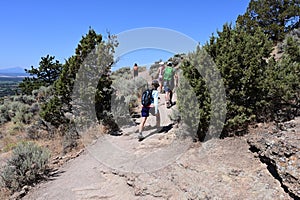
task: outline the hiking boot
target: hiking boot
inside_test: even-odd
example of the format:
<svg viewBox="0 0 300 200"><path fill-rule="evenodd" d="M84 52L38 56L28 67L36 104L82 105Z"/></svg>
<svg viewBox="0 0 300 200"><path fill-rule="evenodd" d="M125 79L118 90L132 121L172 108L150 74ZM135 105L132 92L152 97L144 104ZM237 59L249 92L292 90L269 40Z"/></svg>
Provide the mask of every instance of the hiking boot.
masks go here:
<svg viewBox="0 0 300 200"><path fill-rule="evenodd" d="M169 108L170 105L169 102L165 102L166 107Z"/></svg>
<svg viewBox="0 0 300 200"><path fill-rule="evenodd" d="M167 103L167 107L168 109L172 107L172 102L167 102L166 105Z"/></svg>
<svg viewBox="0 0 300 200"><path fill-rule="evenodd" d="M172 101L168 101L170 102L167 102L167 107L168 109L172 107L173 105Z"/></svg>
<svg viewBox="0 0 300 200"><path fill-rule="evenodd" d="M138 138L139 141L142 141L144 138L142 134L143 133L139 133Z"/></svg>

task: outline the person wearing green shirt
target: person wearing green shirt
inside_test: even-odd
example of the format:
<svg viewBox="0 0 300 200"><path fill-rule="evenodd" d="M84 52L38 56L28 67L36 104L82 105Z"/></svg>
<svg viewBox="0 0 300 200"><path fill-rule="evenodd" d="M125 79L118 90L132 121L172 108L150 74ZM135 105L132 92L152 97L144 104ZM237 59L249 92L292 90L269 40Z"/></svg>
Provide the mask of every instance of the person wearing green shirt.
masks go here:
<svg viewBox="0 0 300 200"><path fill-rule="evenodd" d="M166 107L169 108L171 107L173 102L172 101L173 91L174 85L174 81L175 69L173 68L173 64L170 62L169 61L164 71L164 77L163 75L164 85L165 97Z"/></svg>

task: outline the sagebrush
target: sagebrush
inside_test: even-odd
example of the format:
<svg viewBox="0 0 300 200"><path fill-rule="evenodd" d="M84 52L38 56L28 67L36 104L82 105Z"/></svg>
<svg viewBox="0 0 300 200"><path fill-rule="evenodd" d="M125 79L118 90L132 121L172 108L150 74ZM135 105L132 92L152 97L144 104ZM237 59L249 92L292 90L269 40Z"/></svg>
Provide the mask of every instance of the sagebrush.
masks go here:
<svg viewBox="0 0 300 200"><path fill-rule="evenodd" d="M31 186L42 180L46 178L49 172L48 162L50 158L50 151L32 142L22 142L17 145L13 151L13 155L8 161L2 172L1 176L4 186L14 192L20 190L23 186L27 185Z"/></svg>

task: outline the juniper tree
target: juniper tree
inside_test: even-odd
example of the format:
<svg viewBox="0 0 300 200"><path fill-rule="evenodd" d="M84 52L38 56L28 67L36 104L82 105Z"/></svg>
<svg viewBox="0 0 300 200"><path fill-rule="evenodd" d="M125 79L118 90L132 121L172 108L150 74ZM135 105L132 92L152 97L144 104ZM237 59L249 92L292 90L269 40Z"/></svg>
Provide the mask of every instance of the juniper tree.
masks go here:
<svg viewBox="0 0 300 200"><path fill-rule="evenodd" d="M95 48L102 40L102 35L98 34L92 29L90 29L86 35L81 39L75 51L75 55L74 55L67 60L63 67L63 69L59 79L55 82L55 89L58 96L60 96L62 103L66 105L66 111L70 111L71 107L70 103L72 99L71 98L73 88L75 79L76 79L76 75L78 71L82 65L85 59Z"/></svg>
<svg viewBox="0 0 300 200"><path fill-rule="evenodd" d="M264 33L259 28L252 33L249 33L238 27L232 28L231 25L225 24L222 31L218 31L218 37L212 37L209 43L205 44L205 48L212 57L220 71L226 91L227 102L227 115L223 134L226 135L232 131L238 132L240 131L244 131L249 123L258 117L259 110L264 106L265 91L263 88L263 81L265 77L264 71L266 70L267 65L266 58L268 58L272 49L272 45Z"/></svg>
<svg viewBox="0 0 300 200"><path fill-rule="evenodd" d="M196 51L190 53L186 56L181 65L182 72L179 85L177 92L178 105L181 119L188 127L188 132L199 139L201 141L206 141L211 138L219 136L224 121L224 117L226 113L225 94L223 83L214 63L212 59L206 51L198 45Z"/></svg>
<svg viewBox="0 0 300 200"><path fill-rule="evenodd" d="M58 79L62 69L62 64L57 60L54 61L55 57L47 55L46 57L42 57L38 68L33 68L35 67L31 66L31 69L25 69L25 72L31 75L31 77L27 77L21 82L19 86L22 92L22 93L30 95L32 91L38 89L42 86L46 86L46 87L51 85Z"/></svg>
<svg viewBox="0 0 300 200"><path fill-rule="evenodd" d="M283 121L293 119L297 115L299 115L299 111L300 105L299 106L300 88L300 53L299 38L286 37L288 38L284 42L284 53L280 60L276 62L274 59L270 60L268 69L266 71L266 78L264 82L267 93L268 110L273 114L270 116L272 120Z"/></svg>
<svg viewBox="0 0 300 200"><path fill-rule="evenodd" d="M52 124L58 124L67 121L64 116L64 113L74 111L74 104L78 108L85 110L91 110L96 109L97 115L110 107L105 106L99 107L98 105L108 104L107 101L111 92L109 88L111 84L110 78L108 75L110 71L110 68L113 62L113 50L116 45L115 39L110 36L107 42L102 39L102 35L98 34L91 28L88 33L81 39L75 51L75 55L70 57L63 66L63 68L59 78L54 84L55 92L55 100L50 100L47 104L42 107L42 116L44 119L48 115L56 115L53 120L48 118ZM79 100L71 99L75 96L77 98L84 98ZM89 105L85 105L81 102L89 102ZM76 90L74 89L74 85L77 80ZM59 104L52 103L59 100ZM90 109L91 104L95 108ZM86 80L84 81L78 81L80 80ZM53 121L54 119L59 121Z"/></svg>
<svg viewBox="0 0 300 200"><path fill-rule="evenodd" d="M245 28L247 32L252 32L258 27L262 28L263 31L268 35L271 40L275 42L283 40L286 33L295 28L299 27L300 11L300 4L299 0L251 0L248 6L247 10L245 14L238 16L237 23Z"/></svg>

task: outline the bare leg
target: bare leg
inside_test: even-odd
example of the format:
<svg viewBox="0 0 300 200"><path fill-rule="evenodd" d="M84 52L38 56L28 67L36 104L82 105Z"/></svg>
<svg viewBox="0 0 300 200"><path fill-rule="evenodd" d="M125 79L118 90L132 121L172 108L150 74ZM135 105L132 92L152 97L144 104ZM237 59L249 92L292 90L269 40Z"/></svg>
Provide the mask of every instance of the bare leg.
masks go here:
<svg viewBox="0 0 300 200"><path fill-rule="evenodd" d="M160 128L160 115L159 111L156 115L156 127L159 128Z"/></svg>
<svg viewBox="0 0 300 200"><path fill-rule="evenodd" d="M168 90L165 95L165 101L166 103L170 101L169 100L170 92Z"/></svg>
<svg viewBox="0 0 300 200"><path fill-rule="evenodd" d="M147 117L143 117L141 123L139 127L139 133L142 133L145 123L147 119Z"/></svg>

